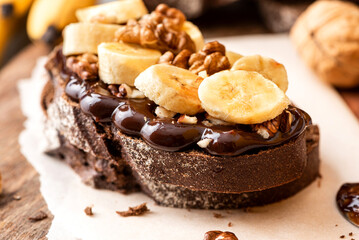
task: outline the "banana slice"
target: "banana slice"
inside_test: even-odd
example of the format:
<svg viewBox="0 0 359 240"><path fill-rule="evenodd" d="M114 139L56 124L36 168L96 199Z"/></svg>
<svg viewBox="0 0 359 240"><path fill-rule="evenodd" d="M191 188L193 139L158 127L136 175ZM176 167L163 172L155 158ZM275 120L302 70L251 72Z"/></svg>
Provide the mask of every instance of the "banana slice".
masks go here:
<svg viewBox="0 0 359 240"><path fill-rule="evenodd" d="M146 95L146 96L157 104L168 110L178 113L193 115L201 111L202 111L201 104L198 95L198 87L202 79L188 70L167 64L158 64L150 67L140 74L135 81L135 86Z"/></svg>
<svg viewBox="0 0 359 240"><path fill-rule="evenodd" d="M274 82L282 91L286 92L288 87L287 73L283 65L270 58L265 57L258 55L254 55L252 56L245 56L237 60L232 66L231 70L240 70L253 71L257 72L261 74L266 78Z"/></svg>
<svg viewBox="0 0 359 240"><path fill-rule="evenodd" d="M103 43L98 46L99 70L99 75L101 80L108 84L120 84L124 83L129 85L134 86L135 79L139 74L150 66L156 64L161 56L161 52L157 50L144 48L138 45L115 42L110 43Z"/></svg>
<svg viewBox="0 0 359 240"><path fill-rule="evenodd" d="M289 103L289 100L281 89L271 81L265 78L257 72L240 70L232 71L227 70L215 74L203 80L198 90L199 97L202 103L202 107L212 116L228 122L243 124L252 124L261 123L276 117L286 109Z"/></svg>
<svg viewBox="0 0 359 240"><path fill-rule="evenodd" d="M233 66L234 63L239 59L243 57L244 56L235 52L230 51L226 51L226 55L229 61L231 66Z"/></svg>
<svg viewBox="0 0 359 240"><path fill-rule="evenodd" d="M76 15L80 22L95 22L108 23L121 24L125 23L130 19L137 19L144 15L148 13L148 11L142 0L118 0L120 1L115 1L86 8L80 9L76 11Z"/></svg>
<svg viewBox="0 0 359 240"><path fill-rule="evenodd" d="M86 53L97 53L97 47L100 43L105 42L110 42L114 40L114 33L123 26L109 24L89 23L75 23L69 25L64 29L63 34L64 41L63 44L63 53L65 56Z"/></svg>
<svg viewBox="0 0 359 240"><path fill-rule="evenodd" d="M186 21L185 21L182 28L190 37L193 41L195 43L196 49L197 52L201 50L203 47L205 43L204 44L204 39L202 34L198 27L194 24L192 22Z"/></svg>

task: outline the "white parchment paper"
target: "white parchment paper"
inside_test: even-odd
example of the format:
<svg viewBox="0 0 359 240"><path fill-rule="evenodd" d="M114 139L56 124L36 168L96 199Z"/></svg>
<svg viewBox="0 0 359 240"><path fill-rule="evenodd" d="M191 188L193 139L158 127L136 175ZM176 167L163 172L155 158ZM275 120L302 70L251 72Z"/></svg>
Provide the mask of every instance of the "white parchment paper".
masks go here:
<svg viewBox="0 0 359 240"><path fill-rule="evenodd" d="M233 231L242 240L246 240L331 239L337 239L344 234L348 240L348 232L354 232L353 238L359 239L359 229L348 223L336 209L335 196L338 189L344 182L359 182L359 123L338 94L330 87L317 79L298 57L286 35L258 36L222 38L218 40L226 45L228 49L246 55L257 54L271 57L286 65L290 82L288 96L311 115L314 122L319 124L321 132L321 173L323 177L319 187L318 180L296 195L284 201L263 207L253 208L249 213L241 210L221 211L195 210L190 211L156 206L153 201L142 193L126 195L105 190L96 190L83 184L78 176L64 163L43 154L41 148L43 138L41 121L42 113L38 103L43 81L43 69L44 59L40 60L32 78L20 82L19 90L21 95L23 112L29 118L25 123L25 129L20 136L21 151L40 174L41 190L50 210L55 216L48 234L48 239L108 239L165 240L202 239L205 232L211 230ZM115 210L124 210L146 201L152 212L144 216L124 218L117 215ZM84 207L93 205L94 217L84 215ZM213 213L221 213L224 218L214 218ZM228 228L229 222L234 225Z"/></svg>

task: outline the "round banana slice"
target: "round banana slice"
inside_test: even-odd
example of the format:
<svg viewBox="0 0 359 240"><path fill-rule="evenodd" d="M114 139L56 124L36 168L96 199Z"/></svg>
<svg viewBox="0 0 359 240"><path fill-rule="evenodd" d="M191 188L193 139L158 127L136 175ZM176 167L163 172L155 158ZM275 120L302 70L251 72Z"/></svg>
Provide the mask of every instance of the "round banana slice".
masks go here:
<svg viewBox="0 0 359 240"><path fill-rule="evenodd" d="M243 55L237 53L232 51L226 51L226 55L229 61L231 66L233 66L234 63L239 59L243 57Z"/></svg>
<svg viewBox="0 0 359 240"><path fill-rule="evenodd" d="M156 64L161 56L161 52L157 50L152 49L144 48L138 45L133 44L129 44L118 42L112 42L110 43L103 43L98 46L99 72L100 79L104 82L108 84L120 84L124 83L131 86L134 86L134 82L136 77L143 71L152 65Z"/></svg>
<svg viewBox="0 0 359 240"><path fill-rule="evenodd" d="M283 65L270 58L265 57L258 55L253 55L251 56L245 56L237 60L233 65L231 70L240 70L253 71L257 72L261 74L266 78L274 82L282 91L286 92L288 87L287 73Z"/></svg>
<svg viewBox="0 0 359 240"><path fill-rule="evenodd" d="M63 42L63 53L65 56L86 53L97 53L97 48L100 43L105 42L110 42L114 40L114 36L116 31L121 28L121 26L112 24L86 23L74 23L69 25L64 29L63 34L64 41Z"/></svg>
<svg viewBox="0 0 359 240"><path fill-rule="evenodd" d="M191 22L187 21L185 21L182 29L188 34L195 44L197 52L201 50L203 47L205 43L204 44L204 39L202 34L198 27L196 25Z"/></svg>
<svg viewBox="0 0 359 240"><path fill-rule="evenodd" d="M254 124L261 123L276 117L286 109L289 103L289 100L281 89L271 81L265 78L257 72L240 70L232 71L227 70L215 74L203 80L198 90L199 97L202 103L202 107L213 117L229 122L241 124Z"/></svg>
<svg viewBox="0 0 359 240"><path fill-rule="evenodd" d="M121 0L119 1L115 1L94 6L77 10L76 15L80 22L95 22L108 23L121 24L125 23L130 19L137 19L144 15L148 13L147 9L145 5L142 0Z"/></svg>
<svg viewBox="0 0 359 240"><path fill-rule="evenodd" d="M167 64L158 64L150 67L140 74L135 81L135 86L154 102L168 110L178 113L193 115L201 111L202 111L201 104L198 95L198 87L202 79L188 70Z"/></svg>

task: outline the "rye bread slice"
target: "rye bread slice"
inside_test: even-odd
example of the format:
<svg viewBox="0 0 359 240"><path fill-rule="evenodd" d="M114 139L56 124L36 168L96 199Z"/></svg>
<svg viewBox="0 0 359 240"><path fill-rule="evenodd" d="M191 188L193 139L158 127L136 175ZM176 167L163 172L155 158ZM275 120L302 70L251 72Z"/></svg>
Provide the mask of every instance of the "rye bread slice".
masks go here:
<svg viewBox="0 0 359 240"><path fill-rule="evenodd" d="M81 111L79 104L72 101L64 93L64 84L67 80L63 79L55 65L50 69L51 80L44 89L42 105L47 116L45 125L47 134L52 142L57 137L57 146L52 146L47 152L65 160L83 179L87 183L95 187L123 191L136 189L137 184L160 205L175 207L206 208L235 208L261 205L277 201L295 194L310 183L318 176L319 166L319 157L318 150L319 132L316 126L309 126L306 132L285 144L254 153L241 155L236 157L221 157L213 156L197 149L184 152L169 152L157 150L149 146L141 139L128 136L121 133L110 123L98 123Z"/></svg>

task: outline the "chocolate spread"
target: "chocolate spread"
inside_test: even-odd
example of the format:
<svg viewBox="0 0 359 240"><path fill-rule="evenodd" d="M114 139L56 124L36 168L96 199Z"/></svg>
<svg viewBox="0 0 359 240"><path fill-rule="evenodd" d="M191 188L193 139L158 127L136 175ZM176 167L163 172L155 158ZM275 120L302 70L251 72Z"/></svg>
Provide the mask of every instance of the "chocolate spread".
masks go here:
<svg viewBox="0 0 359 240"><path fill-rule="evenodd" d="M204 123L206 113L201 113L196 115L198 120L197 124L183 124L177 122L179 114L171 118L160 118L155 116L154 112L157 105L152 101L148 99L137 99L119 98L112 95L107 89L107 85L98 78L84 81L75 74L67 69L65 65L66 58L62 54L61 50L59 50L56 61L61 70L61 74L68 82L66 83L65 92L71 100L79 103L83 112L93 117L97 122L106 123L112 123L123 133L141 138L154 148L169 151L176 151L185 150L190 148L197 147L197 142L203 139L210 139L212 140L204 150L213 155L219 155L234 156L250 152L256 152L266 148L280 145L300 135L311 122L309 115L302 110L290 105L288 109L294 117L289 131L283 132L279 129L272 137L265 139L257 133L252 130L249 125L235 124L227 126L221 125L206 126Z"/></svg>
<svg viewBox="0 0 359 240"><path fill-rule="evenodd" d="M354 224L358 226L359 224L359 183L347 183L342 185L337 194L336 200L339 209L345 217L346 217Z"/></svg>

